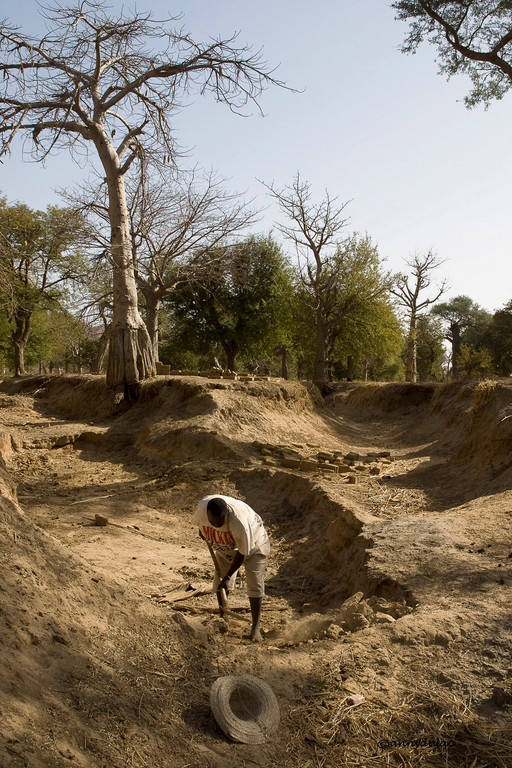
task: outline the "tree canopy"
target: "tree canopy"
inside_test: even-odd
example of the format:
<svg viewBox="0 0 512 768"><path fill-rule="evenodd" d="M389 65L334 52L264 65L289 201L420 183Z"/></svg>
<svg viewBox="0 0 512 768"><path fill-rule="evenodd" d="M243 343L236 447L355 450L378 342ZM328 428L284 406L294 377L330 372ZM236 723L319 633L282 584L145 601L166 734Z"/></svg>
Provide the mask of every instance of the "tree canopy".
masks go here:
<svg viewBox="0 0 512 768"><path fill-rule="evenodd" d="M501 99L512 86L512 3L502 0L399 0L391 4L398 11L397 19L410 22L410 30L402 46L403 52L414 53L422 41L426 40L437 47L440 71L450 77L459 73L468 74L472 82L472 89L465 99L466 106L472 107L479 103L487 105L494 99Z"/></svg>
<svg viewBox="0 0 512 768"><path fill-rule="evenodd" d="M24 352L30 335L32 318L35 311L55 305L64 298L64 288L83 273L84 263L80 247L85 231L83 219L77 212L70 209L49 206L45 212L33 211L22 203L9 204L5 198L0 198L0 305L9 320L14 354L14 373L18 375L25 373Z"/></svg>
<svg viewBox="0 0 512 768"><path fill-rule="evenodd" d="M235 370L237 355L261 357L272 353L274 347L286 341L288 313L286 303L291 294L291 282L288 268L278 246L271 238L251 237L246 241L222 248L222 261L217 257L208 277L202 276L199 282L184 285L168 298L183 342L196 352L207 354L214 345L220 344L224 352L229 370ZM209 254L204 254L201 258L211 261Z"/></svg>

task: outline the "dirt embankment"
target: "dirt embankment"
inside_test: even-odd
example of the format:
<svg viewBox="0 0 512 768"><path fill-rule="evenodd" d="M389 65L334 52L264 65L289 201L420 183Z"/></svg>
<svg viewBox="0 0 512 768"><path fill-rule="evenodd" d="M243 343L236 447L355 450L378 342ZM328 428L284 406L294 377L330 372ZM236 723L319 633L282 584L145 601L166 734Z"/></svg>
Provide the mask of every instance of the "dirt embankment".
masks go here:
<svg viewBox="0 0 512 768"><path fill-rule="evenodd" d="M2 615L0 762L3 768L60 768L65 765L142 767L331 766L346 764L508 766L506 715L512 699L510 645L512 630L507 594L512 584L512 388L507 381L445 385L341 384L325 404L303 384L277 381L247 383L172 377L146 382L139 402L123 413L113 413L102 378L65 376L4 382L0 387L0 453L2 464L0 611ZM227 633L214 614L214 597L196 598L194 619L154 597L211 577L211 563L188 520L199 497L212 491L240 496L260 511L272 536L265 618L266 641L255 648L244 640L243 624L233 622ZM208 710L208 691L216 676L240 671L260 675L273 685L282 709L282 725L273 743L260 749L228 743ZM388 743L418 737L454 742L421 748ZM236 611L247 608L243 588L231 596ZM365 703L354 709L346 701L350 693L365 693ZM98 512L117 525L99 529L91 521Z"/></svg>

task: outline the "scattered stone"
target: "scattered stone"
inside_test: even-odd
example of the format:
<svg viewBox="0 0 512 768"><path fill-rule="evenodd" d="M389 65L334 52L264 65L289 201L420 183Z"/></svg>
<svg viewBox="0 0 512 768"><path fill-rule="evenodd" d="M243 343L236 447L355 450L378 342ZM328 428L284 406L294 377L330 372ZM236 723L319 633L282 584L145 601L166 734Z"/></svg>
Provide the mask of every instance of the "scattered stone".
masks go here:
<svg viewBox="0 0 512 768"><path fill-rule="evenodd" d="M359 478L355 475L350 475L349 474L348 479L349 484L357 484L359 480Z"/></svg>
<svg viewBox="0 0 512 768"><path fill-rule="evenodd" d="M346 704L350 706L355 706L360 704L364 702L365 700L365 696L361 694L356 694L350 696L346 698Z"/></svg>
<svg viewBox="0 0 512 768"><path fill-rule="evenodd" d="M75 435L62 435L53 440L53 448L63 447L74 443L77 436Z"/></svg>
<svg viewBox="0 0 512 768"><path fill-rule="evenodd" d="M284 457L282 461L284 467L295 469L300 469L301 467L301 463L300 459L292 458L288 457Z"/></svg>
<svg viewBox="0 0 512 768"><path fill-rule="evenodd" d="M331 639L338 640L342 635L346 634L345 630L340 626L336 624L332 623L325 631L325 637Z"/></svg>
<svg viewBox="0 0 512 768"><path fill-rule="evenodd" d="M330 464L326 462L319 462L318 464L318 468L323 471L325 471L333 473L337 473L338 471L338 467L334 464Z"/></svg>
<svg viewBox="0 0 512 768"><path fill-rule="evenodd" d="M391 624L395 623L396 619L392 616L388 614L382 613L376 613L375 615L374 622L378 624Z"/></svg>

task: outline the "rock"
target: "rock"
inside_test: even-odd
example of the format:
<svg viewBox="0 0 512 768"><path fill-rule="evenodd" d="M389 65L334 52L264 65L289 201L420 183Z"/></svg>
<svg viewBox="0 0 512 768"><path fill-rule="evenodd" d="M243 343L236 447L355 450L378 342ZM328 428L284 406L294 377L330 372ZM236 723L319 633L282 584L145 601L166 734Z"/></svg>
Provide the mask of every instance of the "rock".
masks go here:
<svg viewBox="0 0 512 768"><path fill-rule="evenodd" d="M300 467L301 471L309 472L310 471L315 471L318 469L318 465L317 461L304 459L300 463Z"/></svg>
<svg viewBox="0 0 512 768"><path fill-rule="evenodd" d="M301 465L301 461L298 459L286 457L282 459L282 463L284 467L296 469L300 469Z"/></svg>
<svg viewBox="0 0 512 768"><path fill-rule="evenodd" d="M62 447L71 444L73 444L76 438L76 435L62 435L54 439L53 444L54 448Z"/></svg>
<svg viewBox="0 0 512 768"><path fill-rule="evenodd" d="M373 611L365 600L363 600L363 592L357 592L343 603L337 615L337 620L342 627L347 631L351 632L368 627L373 616Z"/></svg>
<svg viewBox="0 0 512 768"><path fill-rule="evenodd" d="M345 630L340 626L336 624L332 623L328 627L325 631L325 637L331 639L338 640L341 636L345 634Z"/></svg>
<svg viewBox="0 0 512 768"><path fill-rule="evenodd" d="M374 619L374 623L383 624L387 623L391 624L395 623L396 619L390 615L389 614L381 613L376 613Z"/></svg>

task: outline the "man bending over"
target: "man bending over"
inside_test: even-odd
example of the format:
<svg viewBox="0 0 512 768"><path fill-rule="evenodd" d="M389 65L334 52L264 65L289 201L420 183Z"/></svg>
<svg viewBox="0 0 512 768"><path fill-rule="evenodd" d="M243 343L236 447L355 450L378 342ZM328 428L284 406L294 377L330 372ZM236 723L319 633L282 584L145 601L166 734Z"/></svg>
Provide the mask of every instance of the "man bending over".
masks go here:
<svg viewBox="0 0 512 768"><path fill-rule="evenodd" d="M260 516L245 502L228 496L218 495L209 495L200 500L192 520L199 528L199 535L208 543L216 564L216 571L213 583L213 589L217 595L221 617L225 606L223 594L227 595L234 585L239 568L243 564L245 568L247 589L251 610L252 621L251 638L253 642L261 641L260 621L262 604L264 593L264 575L270 548L269 539Z"/></svg>

